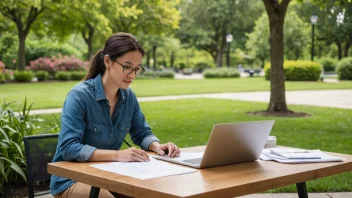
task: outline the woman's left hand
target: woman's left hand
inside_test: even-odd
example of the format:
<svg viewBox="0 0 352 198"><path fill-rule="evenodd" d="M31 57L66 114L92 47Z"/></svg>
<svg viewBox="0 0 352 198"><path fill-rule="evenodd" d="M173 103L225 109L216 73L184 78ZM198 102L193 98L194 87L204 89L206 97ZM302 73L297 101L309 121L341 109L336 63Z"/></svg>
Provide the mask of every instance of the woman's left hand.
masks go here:
<svg viewBox="0 0 352 198"><path fill-rule="evenodd" d="M157 142L153 142L149 147L149 149L153 151L162 156L166 154L164 153L167 153L169 157L175 157L179 156L180 152L179 148L173 143L171 142L164 144L160 144Z"/></svg>

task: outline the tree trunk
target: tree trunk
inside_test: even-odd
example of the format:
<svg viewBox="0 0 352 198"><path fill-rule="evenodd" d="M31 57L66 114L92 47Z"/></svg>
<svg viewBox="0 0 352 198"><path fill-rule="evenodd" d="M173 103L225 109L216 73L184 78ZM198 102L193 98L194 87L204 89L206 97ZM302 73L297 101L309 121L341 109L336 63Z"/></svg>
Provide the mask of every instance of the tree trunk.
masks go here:
<svg viewBox="0 0 352 198"><path fill-rule="evenodd" d="M93 38L95 31L94 27L92 26L88 23L87 22L86 26L88 29L88 34L85 33L85 31L82 31L82 35L88 47L88 49L87 60L91 60L91 59L93 56Z"/></svg>
<svg viewBox="0 0 352 198"><path fill-rule="evenodd" d="M25 68L26 61L25 58L25 42L27 34L28 33L22 32L24 31L19 31L18 36L19 36L19 40L18 57L18 68L16 68L20 71L23 71Z"/></svg>
<svg viewBox="0 0 352 198"><path fill-rule="evenodd" d="M93 48L92 50L93 46L92 47L93 43L92 45L92 39L89 39L88 43L87 41L88 49L87 60L90 60L93 55Z"/></svg>
<svg viewBox="0 0 352 198"><path fill-rule="evenodd" d="M348 57L349 47L350 49L351 43L350 42L346 42L345 48L344 51L344 57Z"/></svg>
<svg viewBox="0 0 352 198"><path fill-rule="evenodd" d="M170 61L170 67L173 68L174 68L174 62L175 56L175 52L171 52Z"/></svg>
<svg viewBox="0 0 352 198"><path fill-rule="evenodd" d="M265 63L265 58L261 58L260 60L261 64L261 68L264 69Z"/></svg>
<svg viewBox="0 0 352 198"><path fill-rule="evenodd" d="M149 54L151 54L151 50L148 50L146 54L146 62L148 70L150 67L150 59L151 55Z"/></svg>
<svg viewBox="0 0 352 198"><path fill-rule="evenodd" d="M153 69L155 72L156 68L156 60L157 62L156 57L156 52L157 46L153 46Z"/></svg>
<svg viewBox="0 0 352 198"><path fill-rule="evenodd" d="M280 4L276 1L268 0L264 0L264 2L269 19L270 27L270 45L271 67L270 75L271 83L271 89L270 102L267 111L272 113L275 112L280 112L285 113L289 112L286 102L285 93L284 68L283 70L284 52L284 43L283 39L284 21L285 16L288 4L289 4L290 0L282 0Z"/></svg>
<svg viewBox="0 0 352 198"><path fill-rule="evenodd" d="M215 65L218 67L222 67L223 55L222 51L220 50L216 52L215 61Z"/></svg>
<svg viewBox="0 0 352 198"><path fill-rule="evenodd" d="M335 42L338 48L338 60L341 60L342 58L342 45L340 41L337 41Z"/></svg>
<svg viewBox="0 0 352 198"><path fill-rule="evenodd" d="M87 60L90 60L93 55L93 43L91 39L87 42L88 48Z"/></svg>

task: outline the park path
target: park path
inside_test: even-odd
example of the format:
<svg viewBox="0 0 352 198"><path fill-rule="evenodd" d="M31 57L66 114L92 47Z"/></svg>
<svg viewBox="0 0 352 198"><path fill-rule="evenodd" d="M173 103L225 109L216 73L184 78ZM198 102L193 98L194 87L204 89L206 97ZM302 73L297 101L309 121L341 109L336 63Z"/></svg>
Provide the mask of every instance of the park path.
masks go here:
<svg viewBox="0 0 352 198"><path fill-rule="evenodd" d="M352 109L352 90L348 89L349 90L316 90L294 91L286 91L286 98L287 104L310 105L315 106L330 107L348 109ZM242 92L222 93L200 94L177 95L165 96L142 97L138 98L138 102L149 102L169 100L189 99L202 98L224 99L237 100L257 102L263 102L268 103L270 99L270 91L259 91L257 92ZM32 110L31 113L34 114L42 114L61 113L61 108L56 108L52 109L48 109Z"/></svg>

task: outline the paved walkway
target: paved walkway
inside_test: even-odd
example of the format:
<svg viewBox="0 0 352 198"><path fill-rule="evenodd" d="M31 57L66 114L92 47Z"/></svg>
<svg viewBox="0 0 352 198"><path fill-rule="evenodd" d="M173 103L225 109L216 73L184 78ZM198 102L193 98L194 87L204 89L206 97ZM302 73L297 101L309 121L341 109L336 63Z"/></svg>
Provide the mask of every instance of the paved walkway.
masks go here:
<svg viewBox="0 0 352 198"><path fill-rule="evenodd" d="M286 99L288 104L310 105L315 106L331 107L348 109L352 109L352 90L309 90L305 91L286 91ZM240 100L247 101L264 102L268 103L270 99L270 92L266 91L260 91L256 92L245 92L223 93L201 94L180 95L166 96L144 97L137 98L139 102L147 102L169 100L187 99L202 98L210 98L223 99ZM34 114L42 114L61 113L61 108L52 109L32 110L31 113Z"/></svg>

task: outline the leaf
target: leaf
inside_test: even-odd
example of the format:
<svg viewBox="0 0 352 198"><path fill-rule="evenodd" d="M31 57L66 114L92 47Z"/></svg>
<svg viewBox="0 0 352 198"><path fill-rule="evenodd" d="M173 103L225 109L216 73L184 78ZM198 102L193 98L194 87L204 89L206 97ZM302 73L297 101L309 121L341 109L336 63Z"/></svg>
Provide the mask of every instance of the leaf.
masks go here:
<svg viewBox="0 0 352 198"><path fill-rule="evenodd" d="M9 138L6 133L1 127L0 130L0 131L3 135L6 140L9 141Z"/></svg>
<svg viewBox="0 0 352 198"><path fill-rule="evenodd" d="M6 128L14 133L18 133L18 131L14 130L14 129L7 125L3 126L3 128Z"/></svg>
<svg viewBox="0 0 352 198"><path fill-rule="evenodd" d="M21 168L16 164L18 163L15 163L15 162L11 160L0 156L0 159L2 159L10 163L11 165L10 167L15 171L21 175L26 182L27 182L27 178L25 174Z"/></svg>
<svg viewBox="0 0 352 198"><path fill-rule="evenodd" d="M8 144L6 142L0 141L0 143L5 150L9 148ZM5 152L4 150L3 152Z"/></svg>
<svg viewBox="0 0 352 198"><path fill-rule="evenodd" d="M13 145L17 148L18 152L23 159L23 153L21 148L16 142L12 141L11 140L12 145Z"/></svg>
<svg viewBox="0 0 352 198"><path fill-rule="evenodd" d="M12 162L10 167L22 176L25 181L27 182L27 178L25 174L21 168L14 162Z"/></svg>
<svg viewBox="0 0 352 198"><path fill-rule="evenodd" d="M6 181L7 181L7 177L4 170L5 170L4 161L2 160L0 160L0 172L3 177L5 180Z"/></svg>

